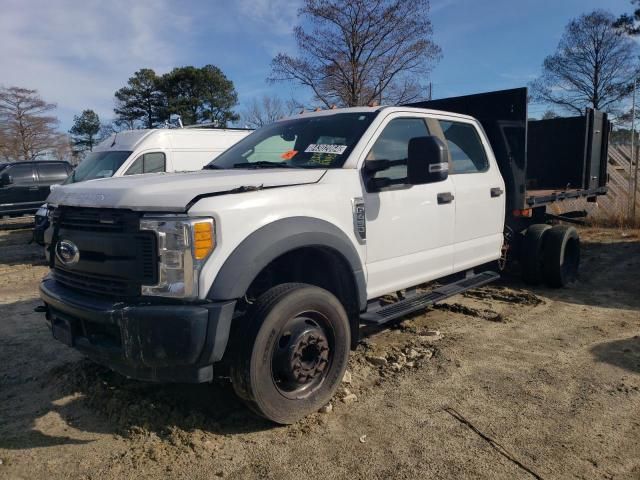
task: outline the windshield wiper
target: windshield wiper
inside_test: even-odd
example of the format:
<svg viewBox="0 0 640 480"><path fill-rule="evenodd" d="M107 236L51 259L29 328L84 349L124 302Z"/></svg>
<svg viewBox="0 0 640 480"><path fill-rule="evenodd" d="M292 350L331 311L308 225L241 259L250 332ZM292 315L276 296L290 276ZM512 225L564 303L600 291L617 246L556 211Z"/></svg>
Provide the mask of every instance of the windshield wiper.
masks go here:
<svg viewBox="0 0 640 480"><path fill-rule="evenodd" d="M208 164L203 167L203 169L222 169L224 168L217 165L213 164Z"/></svg>
<svg viewBox="0 0 640 480"><path fill-rule="evenodd" d="M237 163L233 165L233 168L248 168L252 169L265 168L297 168L284 162L257 161L258 162L247 162Z"/></svg>

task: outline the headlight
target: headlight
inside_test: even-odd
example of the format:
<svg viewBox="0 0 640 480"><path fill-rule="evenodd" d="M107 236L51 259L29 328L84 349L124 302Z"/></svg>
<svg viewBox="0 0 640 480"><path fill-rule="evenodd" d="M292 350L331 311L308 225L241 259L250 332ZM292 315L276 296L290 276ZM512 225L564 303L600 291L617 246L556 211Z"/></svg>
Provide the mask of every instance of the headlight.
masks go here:
<svg viewBox="0 0 640 480"><path fill-rule="evenodd" d="M158 283L154 285L142 285L142 295L190 299L198 297L198 286L200 269L215 247L215 221L211 218L201 218L170 216L161 217L144 217L140 222L140 229L155 232L158 240Z"/></svg>

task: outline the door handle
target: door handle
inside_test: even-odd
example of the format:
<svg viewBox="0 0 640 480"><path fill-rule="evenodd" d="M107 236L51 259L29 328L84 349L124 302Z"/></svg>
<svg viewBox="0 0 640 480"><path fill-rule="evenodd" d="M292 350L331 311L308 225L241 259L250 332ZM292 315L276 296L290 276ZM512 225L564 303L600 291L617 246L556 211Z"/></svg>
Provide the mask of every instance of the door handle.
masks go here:
<svg viewBox="0 0 640 480"><path fill-rule="evenodd" d="M29 189L30 190L34 191L39 189L39 187L37 186L33 186L29 187Z"/></svg>
<svg viewBox="0 0 640 480"><path fill-rule="evenodd" d="M498 187L495 187L490 189L491 196L492 198L501 196L504 192L502 188Z"/></svg>
<svg viewBox="0 0 640 480"><path fill-rule="evenodd" d="M453 202L454 198L453 194L450 192L443 192L437 194L437 203L440 204L448 204L452 202Z"/></svg>

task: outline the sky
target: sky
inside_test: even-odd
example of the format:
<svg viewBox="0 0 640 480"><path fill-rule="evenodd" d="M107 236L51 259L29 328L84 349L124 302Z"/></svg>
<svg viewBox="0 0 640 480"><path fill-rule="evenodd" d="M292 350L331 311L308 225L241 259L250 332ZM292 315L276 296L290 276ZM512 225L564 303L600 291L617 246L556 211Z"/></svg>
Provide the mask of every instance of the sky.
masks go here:
<svg viewBox="0 0 640 480"><path fill-rule="evenodd" d="M311 93L292 84L267 84L271 60L279 52L296 54L296 47L292 32L301 0L83 0L0 0L0 85L37 89L45 100L58 104L56 114L61 121L61 130L69 130L74 117L86 109L94 109L104 121L113 119L114 94L137 69L152 68L160 75L178 66L215 64L234 82L240 102L236 110L240 112L254 99L266 94L307 101ZM443 56L431 74L434 98L523 86L539 75L543 58L553 52L569 19L597 8L603 8L617 15L633 10L629 0L431 0L431 16L434 29L434 40L442 49ZM532 115L540 115L545 107L533 105L529 110Z"/></svg>

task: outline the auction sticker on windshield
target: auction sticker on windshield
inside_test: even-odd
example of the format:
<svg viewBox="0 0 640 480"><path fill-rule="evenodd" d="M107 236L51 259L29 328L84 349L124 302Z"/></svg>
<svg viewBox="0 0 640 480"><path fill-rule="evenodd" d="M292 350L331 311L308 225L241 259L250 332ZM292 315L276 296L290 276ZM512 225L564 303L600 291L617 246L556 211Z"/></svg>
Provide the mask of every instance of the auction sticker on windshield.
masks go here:
<svg viewBox="0 0 640 480"><path fill-rule="evenodd" d="M321 144L311 144L305 149L305 153L318 153L339 154L343 154L348 147L345 145Z"/></svg>

